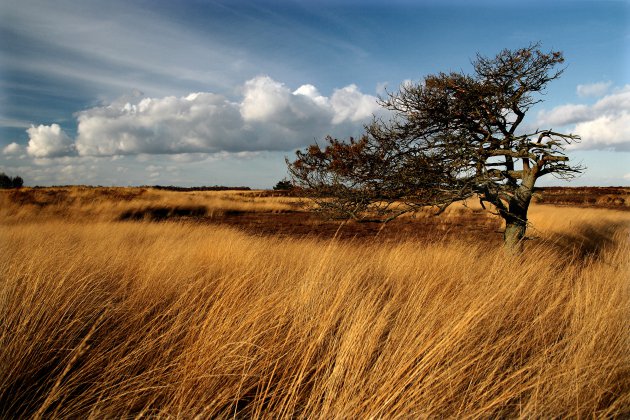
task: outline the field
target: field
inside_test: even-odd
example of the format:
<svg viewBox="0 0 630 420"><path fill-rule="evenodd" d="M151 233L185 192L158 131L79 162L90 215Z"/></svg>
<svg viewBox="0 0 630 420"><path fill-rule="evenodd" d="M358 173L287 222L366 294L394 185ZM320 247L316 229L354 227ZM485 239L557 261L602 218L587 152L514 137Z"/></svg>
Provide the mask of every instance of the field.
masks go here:
<svg viewBox="0 0 630 420"><path fill-rule="evenodd" d="M319 220L305 212L296 198L262 191L172 191L132 188L72 188L0 190L0 417L206 417L409 418L436 417L630 417L630 189L545 190L532 207L525 254L512 256L501 249L501 222L472 203L458 204L437 218L428 210L384 225Z"/></svg>

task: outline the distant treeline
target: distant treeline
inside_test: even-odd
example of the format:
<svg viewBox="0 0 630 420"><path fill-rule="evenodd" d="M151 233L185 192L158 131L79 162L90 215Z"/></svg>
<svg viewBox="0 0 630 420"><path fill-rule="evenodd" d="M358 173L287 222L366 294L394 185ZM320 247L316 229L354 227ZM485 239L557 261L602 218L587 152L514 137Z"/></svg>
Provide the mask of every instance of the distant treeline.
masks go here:
<svg viewBox="0 0 630 420"><path fill-rule="evenodd" d="M11 177L7 175L3 172L0 172L0 188L6 189L9 188L21 188L23 185L23 180L20 176Z"/></svg>
<svg viewBox="0 0 630 420"><path fill-rule="evenodd" d="M563 193L582 194L626 194L630 192L630 188L622 186L581 186L577 187L561 186L554 186L552 187L536 187L535 191L551 194Z"/></svg>
<svg viewBox="0 0 630 420"><path fill-rule="evenodd" d="M184 187L155 185L144 185L142 186L128 188L145 188L143 189L151 188L160 190L179 191L228 191L232 190L239 191L251 191L251 187L239 186L235 187L219 186ZM58 188L113 188L111 187L104 187L100 185L95 186L91 185L55 185L53 186L37 186L31 187L35 189Z"/></svg>

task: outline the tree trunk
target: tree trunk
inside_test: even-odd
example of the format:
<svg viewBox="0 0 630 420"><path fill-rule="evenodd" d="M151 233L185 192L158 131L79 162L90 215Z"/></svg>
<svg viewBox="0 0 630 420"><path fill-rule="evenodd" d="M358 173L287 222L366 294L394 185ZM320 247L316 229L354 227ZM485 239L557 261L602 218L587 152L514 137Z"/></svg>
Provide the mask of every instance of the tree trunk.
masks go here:
<svg viewBox="0 0 630 420"><path fill-rule="evenodd" d="M531 182L532 186L522 185L518 188L514 195L509 202L509 209L508 213L503 215L506 223L504 234L504 245L506 249L512 253L521 253L523 250L523 243L525 236L527 225L527 214L532 195L533 182Z"/></svg>
<svg viewBox="0 0 630 420"><path fill-rule="evenodd" d="M518 221L510 221L506 220L506 225L504 233L504 245L506 249L511 253L518 254L523 252L523 241L525 237L526 229L526 223L522 223Z"/></svg>

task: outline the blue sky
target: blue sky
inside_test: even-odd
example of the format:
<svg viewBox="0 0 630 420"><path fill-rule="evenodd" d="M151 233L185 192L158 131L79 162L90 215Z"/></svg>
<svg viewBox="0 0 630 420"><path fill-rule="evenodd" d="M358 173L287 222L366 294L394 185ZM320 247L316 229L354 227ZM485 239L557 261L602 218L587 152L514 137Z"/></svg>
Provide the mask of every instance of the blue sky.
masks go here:
<svg viewBox="0 0 630 420"><path fill-rule="evenodd" d="M0 0L0 171L22 176L28 185L78 184L123 185L164 184L270 187L286 175L284 157L328 134L344 137L360 134L362 125L383 111L374 102L384 89L395 90L404 80L418 81L428 74L444 71L470 71L470 60L478 53L491 56L505 48L519 48L540 40L543 48L564 51L567 67L561 78L549 84L543 103L530 111L527 125L579 133L584 141L568 155L589 167L585 175L569 184L542 178L540 185L630 185L630 1L448 1L348 1L317 0L237 1L184 0L180 1Z"/></svg>

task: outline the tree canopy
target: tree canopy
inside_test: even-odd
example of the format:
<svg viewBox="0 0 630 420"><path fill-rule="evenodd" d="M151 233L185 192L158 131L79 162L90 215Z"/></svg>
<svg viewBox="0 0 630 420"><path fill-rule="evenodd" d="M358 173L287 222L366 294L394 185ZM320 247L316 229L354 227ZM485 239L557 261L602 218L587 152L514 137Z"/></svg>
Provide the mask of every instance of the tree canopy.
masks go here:
<svg viewBox="0 0 630 420"><path fill-rule="evenodd" d="M545 174L564 179L572 178L583 170L582 166L569 164L564 147L580 139L578 135L560 133L550 129L536 129L526 133L520 130L526 114L540 99L548 83L562 75L563 54L557 51L543 52L537 43L517 50L504 50L490 58L479 55L472 61L473 74L454 72L429 75L419 82L403 84L398 91L380 98L380 104L392 113L389 120L374 119L360 138L345 140L327 137L325 147L316 144L297 152L297 160L287 163L294 184L307 192L318 204L318 209L335 217L388 220L425 206L435 206L441 211L454 202L476 196L484 206L488 203L506 222L505 241L510 246L516 246L524 237L527 224L527 212L536 180Z"/></svg>

